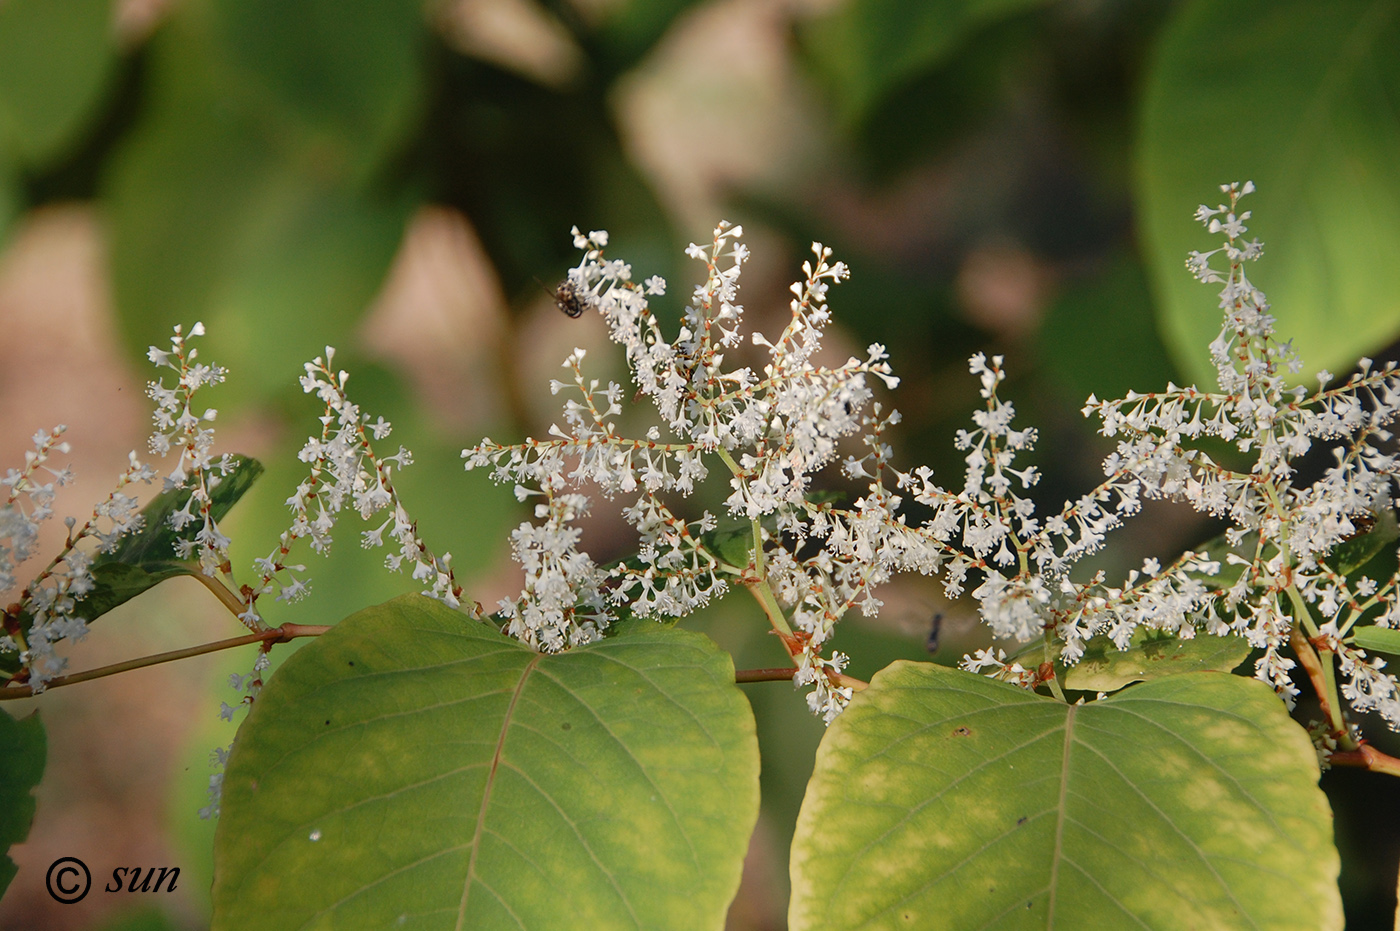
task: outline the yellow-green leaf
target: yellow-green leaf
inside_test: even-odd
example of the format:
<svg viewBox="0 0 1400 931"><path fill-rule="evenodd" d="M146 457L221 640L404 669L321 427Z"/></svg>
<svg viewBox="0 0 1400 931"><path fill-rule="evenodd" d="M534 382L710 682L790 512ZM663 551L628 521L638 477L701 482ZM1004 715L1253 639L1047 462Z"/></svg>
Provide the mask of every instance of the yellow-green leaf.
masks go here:
<svg viewBox="0 0 1400 931"><path fill-rule="evenodd" d="M1091 691L1114 691L1131 683L1180 673L1200 671L1232 671L1246 659L1252 649L1245 639L1234 635L1223 637L1199 634L1193 639L1185 640L1170 634L1138 628L1126 650L1120 650L1105 636L1096 637L1087 642L1083 658L1065 671L1064 686L1071 689Z"/></svg>
<svg viewBox="0 0 1400 931"><path fill-rule="evenodd" d="M894 928L947 929L1270 929L1337 929L1343 925L1330 811L1317 783L1318 769L1312 745L1271 691L1258 681L1216 673L1193 673L1153 680L1097 702L1071 706L963 671L898 661L879 674L827 731L803 805L793 846L792 931Z"/></svg>
<svg viewBox="0 0 1400 931"><path fill-rule="evenodd" d="M541 655L423 596L412 595L357 613L288 659L259 698L236 741L223 787L223 813L216 840L213 927L217 929L368 928L453 929L722 928L758 810L758 760L753 714L735 685L730 658L700 634L641 623L611 639L557 655Z"/></svg>

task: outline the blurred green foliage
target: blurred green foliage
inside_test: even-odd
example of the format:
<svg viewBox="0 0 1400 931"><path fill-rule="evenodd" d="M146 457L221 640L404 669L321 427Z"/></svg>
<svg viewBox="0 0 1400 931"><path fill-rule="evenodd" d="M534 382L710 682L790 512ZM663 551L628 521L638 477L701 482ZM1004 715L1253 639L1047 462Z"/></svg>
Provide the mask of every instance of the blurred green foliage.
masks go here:
<svg viewBox="0 0 1400 931"><path fill-rule="evenodd" d="M1180 219L1188 193L1213 206L1223 200L1201 182L1253 179L1261 191L1246 203L1260 216L1250 231L1266 244L1265 257L1249 275L1270 297L1281 334L1293 338L1306 366L1297 379L1307 382L1318 368L1344 371L1400 334L1400 152L1400 3L1344 2L1319 5L1300 0L1261 0L1224 6L1199 0L1185 5L1163 34L1142 102L1138 192L1147 258L1155 280L1163 332L1187 376L1204 381L1212 372L1203 346L1218 332L1193 281L1180 273L1180 256L1203 239Z"/></svg>
<svg viewBox="0 0 1400 931"><path fill-rule="evenodd" d="M782 187L734 186L727 217L784 240L796 256L815 238L833 246L855 272L832 296L836 324L859 343L886 342L902 382L901 464L927 463L953 484L963 468L949 441L977 400L963 360L976 349L1007 353L1020 420L1042 426L1040 500L1049 507L1094 485L1103 443L1077 413L1085 395L1154 389L1168 379L1211 381L1205 347L1219 321L1214 290L1192 282L1182 266L1186 251L1216 244L1189 216L1224 181L1255 179L1256 232L1269 248L1256 276L1308 366L1341 369L1400 335L1400 56L1400 0L1337 3L1132 0L848 0L820 16L795 18L785 51L822 107L807 181ZM297 469L293 454L318 413L295 387L301 364L329 344L349 347L420 205L447 204L469 218L516 314L574 259L568 227L605 228L639 271L676 277L678 246L704 232L679 227L618 132L619 88L661 55L699 2L525 3L564 34L583 64L565 80L553 81L458 51L442 28L442 5L396 0L179 0L150 33L119 30L112 0L0 0L0 245L25 211L73 197L97 202L104 220L110 278L122 335L134 361L176 323L207 322L205 354L233 371L218 407L260 411L286 426L282 455L234 513L239 565L271 549ZM369 369L346 348L352 398L396 423L395 437L418 454L399 484L430 542L453 551L462 577L478 579L498 566L508 526L520 517L507 492L461 474L456 451L477 437L448 435L393 372ZM753 692L764 750L765 811L785 845L818 734L799 699L777 685ZM316 575L315 622L329 621L409 587L347 541ZM892 658L924 656L922 623L878 629L853 622L838 642L865 676ZM739 606L693 621L752 666L781 655ZM1006 282L1019 286L1021 319L1005 325L975 309ZM1393 869L1389 889L1347 889L1352 926L1394 902ZM1189 539L1159 535L1117 568L1212 535L1188 526ZM519 404L507 404L491 418L501 440L532 428ZM972 274L990 246L1022 263ZM1394 843L1380 851L1344 845L1343 858L1400 857ZM751 304L784 300L778 287L746 295Z"/></svg>
<svg viewBox="0 0 1400 931"><path fill-rule="evenodd" d="M0 142L13 160L24 166L40 166L64 155L88 125L107 90L117 55L111 29L112 9L110 0L11 0L0 6Z"/></svg>

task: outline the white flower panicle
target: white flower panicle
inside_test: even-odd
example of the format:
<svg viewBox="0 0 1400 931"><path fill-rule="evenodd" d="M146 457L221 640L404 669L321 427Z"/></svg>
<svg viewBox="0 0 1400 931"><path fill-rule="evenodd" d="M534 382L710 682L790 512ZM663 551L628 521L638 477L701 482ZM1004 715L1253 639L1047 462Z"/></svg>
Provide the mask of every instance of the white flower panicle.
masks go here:
<svg viewBox="0 0 1400 931"><path fill-rule="evenodd" d="M1250 212L1239 210L1240 199L1255 189L1250 183L1221 186L1229 203L1198 208L1196 218L1226 238L1214 251L1191 253L1186 265L1200 281L1221 284L1222 330L1209 349L1217 372L1217 392L1168 385L1165 391L1101 402L1091 396L1084 412L1101 418L1103 435L1120 439L1106 469L1135 478L1145 496L1184 500L1203 512L1232 521L1228 539L1235 549L1227 558L1235 575L1228 585L1206 586L1201 580L1215 569L1196 557L1161 574L1177 604L1170 612L1215 633L1237 633L1265 653L1256 665L1256 676L1273 685L1290 704L1297 691L1290 674L1295 662L1279 652L1285 645L1318 651L1328 665L1336 655L1347 678L1341 691L1357 711L1376 711L1400 729L1400 704L1394 678L1379 671L1385 665L1351 644L1347 636L1362 619L1390 627L1400 619L1398 580L1350 579L1324 559L1341 543L1367 530L1378 514L1393 511L1397 461L1387 449L1391 424L1400 409L1400 374L1393 363L1378 369L1365 358L1345 384L1329 387L1333 376L1322 371L1316 391L1289 385L1286 377L1302 368L1290 344L1277 341L1266 297L1248 280L1244 268L1264 251L1257 240L1244 241ZM1319 442L1329 446L1333 463L1324 476L1308 485L1294 485L1294 462ZM1249 472L1234 472L1191 443L1206 436L1227 440L1250 459ZM1114 606L1121 623L1160 625L1131 604L1153 603L1167 596L1154 592ZM1188 637L1192 628L1181 623L1173 629ZM1225 268L1211 264L1219 256Z"/></svg>
<svg viewBox="0 0 1400 931"><path fill-rule="evenodd" d="M188 346L182 327L175 326L169 351L150 346L148 357L155 366L172 369L179 377L172 388L162 380L148 382L147 393L156 403L149 449L162 457L175 453L176 461L164 479L165 491L189 490L184 505L167 516L170 528L176 532L175 557L197 560L206 576L227 569L228 541L211 513L211 493L235 465L231 456L213 457L215 409L195 413L191 405L196 390L225 380L225 369L197 362L198 351ZM76 613L83 598L93 590L92 554L113 552L121 538L143 527L139 500L129 492L133 483L149 483L159 474L132 451L114 489L80 528L72 517L65 521L69 531L65 544L47 567L25 588L7 618L7 628L26 615L30 621L27 634L15 628L0 643L2 649L19 648L29 683L36 693L66 668L66 660L54 654L54 644L61 640L79 641L86 633L86 620ZM43 464L52 451L68 452L68 444L56 442L64 427L51 434L35 434L36 451L26 455L26 469L9 473L3 483L11 489L0 515L0 537L14 542L0 544L0 589L14 587L14 567L31 553L38 522L51 515L54 489L71 478L67 470L55 471ZM54 475L54 482L37 483L33 476L40 467ZM203 336L204 327L196 322L188 336ZM21 497L31 502L26 510Z"/></svg>
<svg viewBox="0 0 1400 931"><path fill-rule="evenodd" d="M499 605L506 632L538 650L554 652L597 640L611 621L602 587L608 574L596 566L590 556L576 549L580 531L570 523L585 512L588 502L584 495L556 493L544 495L545 500L535 506L535 516L544 520L539 526L523 522L512 534L512 552L525 571L525 587L518 600L502 599Z"/></svg>
<svg viewBox="0 0 1400 931"><path fill-rule="evenodd" d="M71 472L67 469L55 470L45 463L54 452L68 454L71 445L59 439L67 430L66 425L58 425L52 433L41 430L33 435L34 450L25 452L25 463L22 469L9 468L0 483L6 490L5 499L0 511L0 595L9 592L17 583L15 570L33 555L38 538L40 524L52 516L56 488L71 480ZM41 469L51 480L45 481L36 477Z"/></svg>
<svg viewBox="0 0 1400 931"><path fill-rule="evenodd" d="M215 409L209 407L197 415L190 406L194 395L201 387L223 383L227 371L220 366L197 363L198 349L189 348L181 326L176 325L168 352L151 345L146 355L156 367L173 369L179 375L174 387L166 387L163 379L147 384L147 395L157 403L153 416L155 428L149 439L150 451L163 457L175 452L177 458L164 479L165 490L188 489L190 493L184 507L170 515L170 525L179 535L196 522L200 525L192 537L180 536L176 550L181 559L197 558L204 574L211 577L228 566L228 548L231 541L221 532L211 512L211 492L234 467L233 456L213 457ZM190 338L205 335L204 324L196 322L190 331Z"/></svg>
<svg viewBox="0 0 1400 931"><path fill-rule="evenodd" d="M127 493L130 485L138 482L149 483L157 474L155 470L140 462L134 451L129 454L128 466L118 477L115 487L80 527L72 517L64 519L69 531L63 547L48 565L22 591L16 607L20 616L29 615L30 625L20 657L29 674L28 681L36 694L44 689L45 684L66 670L67 660L56 655L53 648L60 640L79 641L87 634L87 620L77 614L82 600L93 590L95 583L91 571L94 553L112 552L121 538L142 528L144 521L137 498ZM63 469L55 483L62 484L71 476ZM91 549L78 545L90 540ZM9 649L10 643L0 643L0 648Z"/></svg>
<svg viewBox="0 0 1400 931"><path fill-rule="evenodd" d="M1070 581L1070 570L1079 559L1101 549L1109 532L1140 507L1139 484L1126 470L1110 469L1106 481L1044 520L1037 516L1034 502L1025 493L1039 482L1039 474L1033 466L1018 466L1017 456L1032 451L1037 437L1035 429L1014 427L1015 408L997 395L1004 378L1003 359L977 354L970 359L969 370L979 379L986 408L973 414L975 429L959 431L954 444L967 452L962 489L955 492L937 485L926 467L898 473L898 486L935 511L920 531L941 545L948 554L944 585L949 598L961 596L971 571L982 579L972 592L981 616L996 637L1024 642L1058 633L1064 640L1063 660L1074 662L1082 655L1084 641L1107 624L1106 614L1124 593L1102 589L1100 576L1083 586ZM995 667L997 677L1031 687L1046 680L1043 664L1031 672L1018 663L998 664L996 655L986 650L963 665L971 669ZM1125 643L1130 630L1120 632Z"/></svg>
<svg viewBox="0 0 1400 931"><path fill-rule="evenodd" d="M86 620L75 615L76 604L92 587L88 555L72 547L70 518L70 544L22 590L4 614L5 630L0 639L0 651L16 653L36 693L64 670L67 661L54 652L53 645L64 638L80 639L87 633ZM55 469L46 464L52 453L69 453L70 445L59 439L67 429L61 424L51 433L42 430L33 435L34 450L26 452L23 469L9 469L0 483L7 489L0 511L0 593L7 593L17 585L15 570L34 554L41 523L52 516L56 489L72 480L69 469ZM46 482L38 475L41 471L49 474Z"/></svg>
<svg viewBox="0 0 1400 931"><path fill-rule="evenodd" d="M523 524L514 534L516 554L527 567L527 586L518 599L501 605L510 632L540 649L553 650L590 640L615 619L620 604L638 616L687 614L737 583L770 592L769 614L793 657L798 685L813 685L812 708L830 720L850 697L851 687L841 684L845 657L820 655L834 625L852 605L872 614L880 607L871 591L897 570L936 570L944 548L895 516L901 499L885 485L889 451L882 434L899 416L870 406L870 376L895 386L883 346L872 345L866 357L829 369L814 362L829 315L826 298L830 285L846 277L848 269L818 243L792 291L790 320L775 340L753 333L751 343L767 349L768 361L761 370L725 363L741 344L744 307L738 301L741 270L748 255L740 227L721 222L708 246L691 245L686 253L706 266L705 280L692 291L676 337L667 340L647 298L665 293L666 282L654 277L634 284L630 265L604 257L607 234L573 232L584 259L568 275L576 295L603 317L613 340L623 347L639 399L649 398L662 421L642 438L623 437L616 426L625 393L621 385L589 379L581 370L585 352L576 349L564 363L573 378L551 386L566 395L562 423L552 426L549 439L502 446L487 439L463 453L468 469L490 467L495 480L516 485L518 496L543 496L536 510L544 525ZM639 556L605 572L580 553L571 519L586 508L586 498L565 489L594 484L606 495L634 497L623 513L639 533ZM694 521L679 516L664 495L688 496L709 473L713 456L730 472L729 514L751 523L758 546L747 566L728 565L702 542L718 521L707 511ZM861 433L865 454L846 456L845 474L868 483L868 492L849 508L813 500L813 475L839 460L844 438ZM798 560L794 540L821 540L818 553Z"/></svg>
<svg viewBox="0 0 1400 931"><path fill-rule="evenodd" d="M392 426L381 417L373 421L344 393L349 374L333 370L334 349L327 346L325 355L305 364L300 382L305 393L314 394L325 404L320 437L310 436L299 453L300 460L310 465L310 472L286 502L293 516L290 527L280 535L277 547L266 557L255 560L258 582L246 590L247 607L241 619L256 630L263 625L255 604L260 597L275 591L277 600L294 601L304 597L309 588L304 565L286 562L297 539L308 538L314 551L325 554L333 542L332 529L347 504L365 520L386 509L390 515L376 527L360 534L363 548L382 547L386 533L396 546L386 555L386 567L397 572L407 563L414 579L424 584L427 593L453 607L460 607L462 591L451 569L451 553L436 557L419 538L416 525L401 502L391 479L394 471L412 464L412 452L401 446L393 455L377 456L371 441L387 439Z"/></svg>
<svg viewBox="0 0 1400 931"><path fill-rule="evenodd" d="M1312 664L1339 662L1345 699L1400 726L1400 686L1348 636L1359 622L1391 626L1400 621L1398 581L1351 580L1326 558L1394 505L1395 460L1384 448L1400 403L1400 378L1393 365L1377 370L1368 361L1342 386L1324 372L1314 393L1287 383L1301 365L1289 345L1277 342L1266 299L1243 272L1263 247L1243 239L1249 214L1237 205L1253 186L1224 185L1229 204L1199 209L1197 217L1226 240L1212 252L1192 254L1187 265L1200 280L1221 284L1222 331L1211 347L1218 389L1178 388L1085 404L1119 446L1105 462L1103 483L1044 518L1028 495L1040 476L1020 459L1035 448L1036 431L1015 425L1015 409L997 395L1005 376L1002 357L973 356L969 363L986 405L954 442L967 455L960 489L942 488L927 469L895 470L885 437L899 415L872 402L870 376L895 386L883 346L834 369L814 363L828 316L827 291L847 273L819 243L793 291L790 322L776 339L752 335L770 357L761 370L725 363L741 342L740 274L746 255L739 228L720 223L708 248L693 244L686 252L707 267L670 341L647 304L665 282L633 283L630 265L605 258L606 233L574 234L585 255L568 279L583 305L598 311L625 352L639 398L650 398L662 422L639 440L618 433L624 388L585 377L581 349L564 361L572 377L551 386L566 395L563 418L546 439L504 446L487 440L463 453L468 468L488 467L522 497L540 496L536 523L516 530L514 551L527 570L527 589L501 605L508 631L540 649L555 650L597 638L623 605L640 616L686 614L737 582L754 592L793 658L814 710L830 721L850 697L841 653L822 656L835 625L852 606L873 615L881 606L873 590L897 571L941 572L950 598L970 587L984 621L999 639L1041 642L1039 660L1027 665L987 649L963 663L1026 687L1057 686L1055 670L1078 662L1095 636L1126 650L1143 628L1190 639L1199 633L1242 636L1263 652L1255 671L1290 703L1298 692L1286 647ZM1076 562L1104 546L1107 534L1156 496L1177 499L1232 522L1229 553L1188 551L1164 567L1151 558L1116 586L1101 571L1084 580L1071 577ZM668 495L688 496L712 466L712 456L730 472L729 514L751 523L754 543L747 566L729 565L704 543L716 518L683 519ZM585 511L584 484L633 498L623 512L639 533L639 556L604 572L579 550L574 518ZM840 506L812 493L818 472L839 460L843 474L866 488L851 506ZM1295 486L1294 462L1321 441L1331 448L1334 464L1320 480ZM1233 471L1193 444L1206 436L1230 441L1249 459L1248 471ZM934 516L915 527L899 512L904 495L932 508ZM1350 740L1339 717L1333 738ZM857 435L862 454L844 452Z"/></svg>
<svg viewBox="0 0 1400 931"><path fill-rule="evenodd" d="M488 438L462 453L467 469L483 468L533 506L533 518L512 531L512 550L526 577L520 594L497 605L503 630L539 651L555 652L593 642L619 618L684 616L738 585L750 590L787 650L812 711L830 723L863 684L844 675L848 657L830 649L835 626L850 610L878 614L877 588L899 572L940 573L949 598L968 590L996 638L1038 645L1010 658L997 647L963 658L963 668L1062 695L1058 677L1098 637L1126 650L1141 631L1243 637L1262 654L1254 671L1291 705L1299 692L1293 673L1301 664L1321 697L1331 693L1400 729L1400 683L1356 642L1357 626L1400 627L1400 571L1376 580L1343 563L1337 548L1391 514L1397 503L1391 423L1400 411L1400 371L1365 360L1342 385L1320 372L1316 391L1288 383L1302 366L1289 344L1277 341L1267 300L1244 274L1263 246L1244 239L1250 214L1238 206L1253 184L1222 186L1228 202L1196 213L1221 244L1186 261L1198 280L1221 285L1222 329L1210 347L1216 390L1177 387L1105 401L1090 396L1084 408L1116 442L1098 486L1043 517L1030 496L1040 474L1023 459L1035 449L1036 430L1015 425L1015 407L999 397L1005 360L977 353L968 362L984 403L954 440L966 463L959 486L943 488L928 468L896 469L889 437L900 415L874 401L874 381L897 386L883 345L833 368L819 363L830 287L849 273L819 242L791 289L790 314L777 337L744 333L739 281L748 253L740 227L721 222L708 245L685 250L706 269L703 281L690 292L677 334L668 339L648 300L667 292L660 277L635 283L630 265L605 256L607 232L572 232L583 257L567 278L571 307L597 311L626 358L635 390L586 376L582 348L564 359L563 413L546 438L501 445ZM382 522L360 535L365 548L389 544L388 568L408 566L430 595L456 607L465 601L447 555L429 552L393 486L393 474L413 461L407 449L382 457L372 447L392 430L350 401L330 350L306 366L301 385L325 404L321 430L299 452L311 470L287 501L293 520L270 555L256 561L257 583L240 589L243 623L261 632L260 596L296 601L308 591L304 566L288 562L296 539L326 553L336 521L346 508ZM150 348L150 361L179 374L173 388L154 381L147 390L157 405L151 451L177 455L164 486L189 493L170 518L180 558L197 559L205 575L228 574L228 542L212 516L212 494L234 463L212 453L215 411L191 406L196 390L224 380L224 369L201 363L178 326L168 351ZM87 630L75 609L93 586L92 551L109 551L142 520L127 486L157 475L133 455L115 490L80 529L71 518L66 546L6 611L0 650L18 652L36 692L65 668L52 646ZM1102 571L1075 579L1074 568L1149 498L1175 499L1232 524L1223 544L1184 553L1166 566L1151 558L1114 586ZM51 455L69 451L59 429L36 434L24 467L0 479L0 592L11 590L68 473L46 465ZM638 536L636 556L601 567L580 546L589 485L616 499ZM1357 733L1333 702L1322 702L1330 722L1312 729L1320 755L1357 748ZM688 510L683 503L718 463L730 478L724 514ZM657 421L636 438L619 430L625 397L650 400ZM1316 481L1300 481L1296 461L1321 443L1332 465ZM232 683L246 704L261 686L266 653ZM1207 437L1233 444L1248 467L1217 463L1199 444ZM828 467L860 489L850 504L821 492ZM900 509L909 497L932 510L915 526ZM739 365L745 344L758 347L761 364Z"/></svg>
<svg viewBox="0 0 1400 931"><path fill-rule="evenodd" d="M87 633L87 620L77 614L81 601L95 588L91 568L95 553L113 553L120 539L144 526L139 499L129 492L133 483L150 483L159 473L132 453L114 488L80 527L72 517L64 520L69 532L61 550L23 590L6 614L6 635L0 638L0 650L18 651L28 684L38 693L66 668L66 660L55 653L53 646L61 640L80 641ZM197 560L206 576L227 568L228 541L211 514L211 493L234 466L233 458L212 456L214 409L195 414L190 404L197 389L224 380L224 369L196 362L197 351L187 347L182 327L176 326L169 351L151 347L147 356L154 364L174 370L179 376L174 387L166 387L163 380L148 383L147 394L156 402L149 448L160 456L177 453L176 462L163 481L166 491L189 490L184 505L167 516L170 528L177 533L174 556ZM22 470L10 470L0 483L9 488L0 511L0 593L16 586L15 568L33 553L39 523L52 515L55 489L72 479L69 470L52 470L45 462L53 452L68 453L69 445L57 439L66 429L60 425L53 433L40 432ZM53 481L36 480L39 469L50 473ZM189 336L204 335L203 325L195 324ZM199 526L191 536L185 530L196 522Z"/></svg>

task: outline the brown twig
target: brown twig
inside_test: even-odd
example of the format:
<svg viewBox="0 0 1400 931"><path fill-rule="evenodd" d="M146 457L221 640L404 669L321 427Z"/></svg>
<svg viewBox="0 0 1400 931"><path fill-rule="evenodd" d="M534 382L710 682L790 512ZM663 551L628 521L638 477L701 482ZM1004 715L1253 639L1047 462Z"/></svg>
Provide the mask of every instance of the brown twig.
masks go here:
<svg viewBox="0 0 1400 931"><path fill-rule="evenodd" d="M1341 766L1356 767L1400 777L1400 759L1381 752L1367 744L1361 743L1356 750L1339 750L1332 753L1330 760L1333 766Z"/></svg>
<svg viewBox="0 0 1400 931"><path fill-rule="evenodd" d="M241 621L243 613L247 610L247 606L242 599L219 580L200 571L190 574L215 596L225 608Z"/></svg>
<svg viewBox="0 0 1400 931"><path fill-rule="evenodd" d="M794 666L782 668L765 668L735 671L735 683L748 683L766 681L775 681L792 680L797 670ZM842 687L848 687L856 691L862 691L870 686L867 682L842 674L834 674L828 673L828 678L833 680L833 684Z"/></svg>
<svg viewBox="0 0 1400 931"><path fill-rule="evenodd" d="M1334 734L1344 745L1351 742L1341 715L1332 703L1328 677L1317 652L1299 627L1295 626L1290 635L1290 644L1308 675L1319 702L1321 710L1331 724ZM1354 751L1353 747L1348 746L1345 751Z"/></svg>
<svg viewBox="0 0 1400 931"><path fill-rule="evenodd" d="M796 667L785 667L783 668L766 668L743 670L737 670L735 674L735 683L749 683L754 682L791 680L796 672Z"/></svg>
<svg viewBox="0 0 1400 931"><path fill-rule="evenodd" d="M48 689L104 677L128 671L259 642L269 644L286 642L299 637L318 636L328 631L330 626L316 625L285 624L269 630L173 651L147 656L52 679L45 684ZM32 686L0 687L0 701L31 697L35 694Z"/></svg>

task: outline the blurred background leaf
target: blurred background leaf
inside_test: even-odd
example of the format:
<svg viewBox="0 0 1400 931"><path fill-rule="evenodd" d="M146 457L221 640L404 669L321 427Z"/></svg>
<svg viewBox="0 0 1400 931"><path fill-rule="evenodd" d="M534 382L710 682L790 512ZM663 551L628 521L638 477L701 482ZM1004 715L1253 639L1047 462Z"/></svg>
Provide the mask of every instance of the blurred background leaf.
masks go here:
<svg viewBox="0 0 1400 931"><path fill-rule="evenodd" d="M0 6L0 149L8 149L16 160L29 165L41 165L63 155L85 129L101 101L116 58L112 0L9 0Z"/></svg>
<svg viewBox="0 0 1400 931"><path fill-rule="evenodd" d="M238 372L253 397L283 384L326 345L341 342L383 282L417 198L409 185L382 180L383 163L413 121L422 95L414 53L422 18L411 4L368 4L379 12L373 18L346 11L343 28L314 28L331 10L299 5L300 15L261 15L247 5L190 0L154 41L149 65L155 76L147 110L115 155L106 182L115 293L132 349L164 343L173 321L204 320L213 334L205 351ZM384 28L384 35L370 42L360 31L366 19ZM305 55L304 74L288 58Z"/></svg>
<svg viewBox="0 0 1400 931"><path fill-rule="evenodd" d="M420 116L424 84L422 48L427 39L422 0L309 0L291 5L271 0L208 0L212 8L211 36L237 73L229 82L242 88L273 119L306 135L308 145L318 150L318 161L335 160L353 177L365 177L399 147Z"/></svg>
<svg viewBox="0 0 1400 931"><path fill-rule="evenodd" d="M21 211L21 193L19 189L18 172L10 154L0 148L0 248L5 244L6 236L12 223Z"/></svg>
<svg viewBox="0 0 1400 931"><path fill-rule="evenodd" d="M1111 256L1106 264L1081 280L1067 285L1047 314L1040 337L1042 360L1052 379L1063 387L1067 403L1072 403L1094 394L1101 398L1120 398L1130 390L1151 391L1180 379L1155 328L1147 282L1142 266L1125 250ZM1115 334L1113 351L1105 353L1101 340L1106 333Z"/></svg>
<svg viewBox="0 0 1400 931"><path fill-rule="evenodd" d="M835 98L837 113L849 124L857 124L874 106L911 77L933 68L979 29L1046 2L1038 0L853 0L812 24L805 37L807 48Z"/></svg>
<svg viewBox="0 0 1400 931"><path fill-rule="evenodd" d="M1341 371L1400 334L1400 176L1400 55L1400 3L1360 0L1320 5L1295 0L1279 3L1254 0L1225 8L1210 2L1183 3L1165 31L1144 92L1139 173L1144 233L1164 335L1187 376L1208 385L1215 377L1205 347L1220 327L1208 290L1181 273L1182 256L1190 249L1215 249L1218 238L1181 222L1182 204L1195 200L1214 206L1225 199L1202 185L1205 178L1220 183L1253 180L1261 192L1244 203L1258 215L1247 234L1265 242L1267 256L1247 273L1269 296L1280 333L1291 339L1305 363L1302 382L1321 367Z"/></svg>

